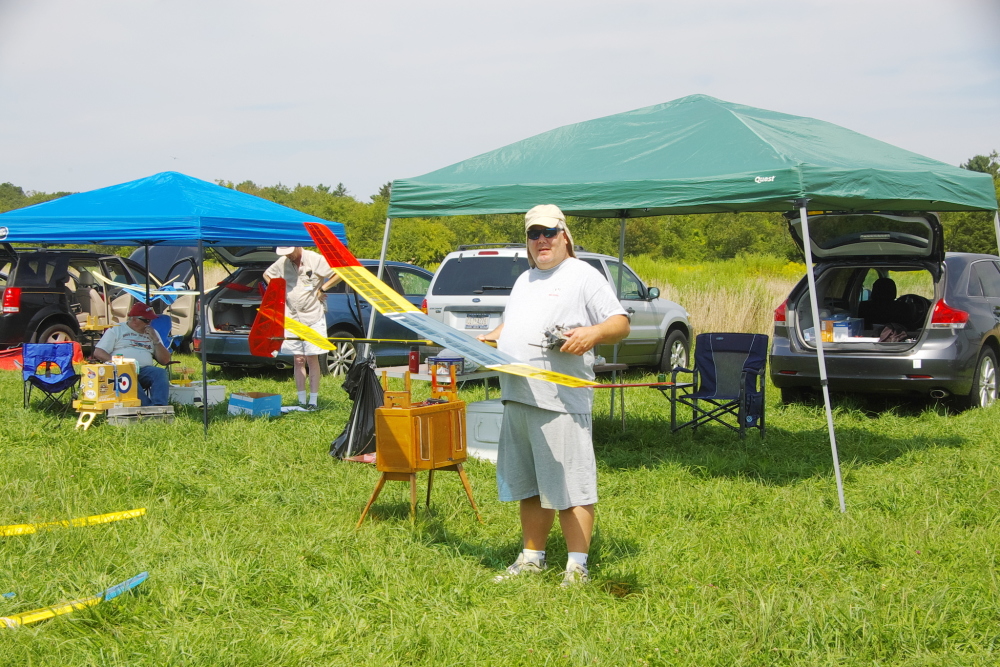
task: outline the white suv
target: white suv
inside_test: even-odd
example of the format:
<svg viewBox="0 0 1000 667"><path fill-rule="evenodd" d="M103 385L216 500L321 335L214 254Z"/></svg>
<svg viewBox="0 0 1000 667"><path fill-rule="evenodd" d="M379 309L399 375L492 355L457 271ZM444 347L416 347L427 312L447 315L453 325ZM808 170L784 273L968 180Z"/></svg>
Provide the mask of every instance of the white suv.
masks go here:
<svg viewBox="0 0 1000 667"><path fill-rule="evenodd" d="M518 276L529 268L525 246L509 244L501 246L460 246L458 251L448 254L435 273L424 302L426 311L430 317L473 336L490 331L500 324L510 292ZM677 303L659 297L659 288L646 286L626 264L622 276L621 304L630 315L631 333L619 346L618 361L625 364L654 366L665 372L679 366L687 368L689 345L692 335L688 312ZM594 267L616 288L621 265L616 257L576 250L577 257ZM613 359L612 345L598 346L597 353L609 361Z"/></svg>

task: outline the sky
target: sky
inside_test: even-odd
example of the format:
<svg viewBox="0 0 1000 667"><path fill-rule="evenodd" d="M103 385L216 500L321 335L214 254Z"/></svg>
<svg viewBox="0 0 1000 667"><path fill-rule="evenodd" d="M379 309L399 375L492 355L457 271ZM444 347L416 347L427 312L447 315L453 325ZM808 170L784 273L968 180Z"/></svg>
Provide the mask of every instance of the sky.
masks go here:
<svg viewBox="0 0 1000 667"><path fill-rule="evenodd" d="M519 1L281 0L0 0L0 179L34 192L86 191L171 170L210 181L253 181L259 185L345 185L349 193L364 202L389 180L417 176L557 127L703 93L731 102L824 120L953 165L1000 147L1000 0L879 0Z"/></svg>

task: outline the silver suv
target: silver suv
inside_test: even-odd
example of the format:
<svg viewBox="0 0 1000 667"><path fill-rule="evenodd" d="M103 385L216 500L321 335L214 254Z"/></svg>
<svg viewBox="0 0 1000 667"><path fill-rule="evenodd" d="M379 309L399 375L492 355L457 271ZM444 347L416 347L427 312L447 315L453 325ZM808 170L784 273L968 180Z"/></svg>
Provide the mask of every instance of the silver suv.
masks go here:
<svg viewBox="0 0 1000 667"><path fill-rule="evenodd" d="M430 317L473 336L490 331L500 324L510 292L518 276L529 268L525 246L509 244L501 246L460 246L458 250L447 255L435 273L424 302L425 309ZM654 366L665 372L677 366L686 367L692 333L687 311L677 303L659 297L659 288L646 286L628 266L623 265L621 303L629 314L631 322L631 333L619 346L618 361L631 365ZM578 250L575 255L599 271L616 288L621 265L616 257ZM606 345L597 347L597 354L611 361L613 357L613 346Z"/></svg>

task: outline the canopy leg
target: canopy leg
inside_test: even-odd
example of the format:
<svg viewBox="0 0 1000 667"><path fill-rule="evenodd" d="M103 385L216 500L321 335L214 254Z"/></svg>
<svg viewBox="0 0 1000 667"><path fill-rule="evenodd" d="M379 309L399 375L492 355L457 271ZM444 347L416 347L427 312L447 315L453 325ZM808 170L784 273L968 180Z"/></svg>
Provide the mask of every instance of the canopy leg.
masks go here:
<svg viewBox="0 0 1000 667"><path fill-rule="evenodd" d="M831 449L837 486L839 502L841 512L846 512L846 507L832 412L821 330L821 323L819 312L808 223L808 214L806 206L808 200L803 199L795 201L800 213L800 219L802 227L803 247L805 253L811 312L813 320L820 380L823 395Z"/></svg>

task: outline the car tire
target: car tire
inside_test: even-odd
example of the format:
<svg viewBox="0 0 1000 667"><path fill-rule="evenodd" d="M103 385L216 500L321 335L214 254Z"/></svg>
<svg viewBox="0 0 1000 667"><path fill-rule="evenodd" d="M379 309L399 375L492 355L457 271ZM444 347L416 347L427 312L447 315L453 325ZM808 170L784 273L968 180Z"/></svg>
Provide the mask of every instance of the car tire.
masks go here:
<svg viewBox="0 0 1000 667"><path fill-rule="evenodd" d="M77 339L76 335L69 326L62 324L53 324L42 330L36 337L36 342L41 343L75 342Z"/></svg>
<svg viewBox="0 0 1000 667"><path fill-rule="evenodd" d="M326 373L335 377L341 377L345 375L357 357L357 347L355 343L346 341L331 341L336 349L327 352L324 367ZM328 335L331 338L348 338L356 336L354 333L342 330L337 330Z"/></svg>
<svg viewBox="0 0 1000 667"><path fill-rule="evenodd" d="M659 367L660 373L670 373L675 367L688 368L690 345L686 336L682 331L674 330L669 333L666 339L660 361Z"/></svg>
<svg viewBox="0 0 1000 667"><path fill-rule="evenodd" d="M779 388L781 403L787 405L806 402L807 398L807 390L802 387L784 387Z"/></svg>
<svg viewBox="0 0 1000 667"><path fill-rule="evenodd" d="M972 388L968 396L962 401L967 407L976 408L988 407L996 401L998 388L997 363L997 355L991 347L984 347L980 353L975 369Z"/></svg>

